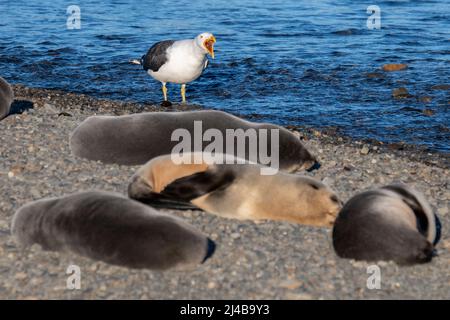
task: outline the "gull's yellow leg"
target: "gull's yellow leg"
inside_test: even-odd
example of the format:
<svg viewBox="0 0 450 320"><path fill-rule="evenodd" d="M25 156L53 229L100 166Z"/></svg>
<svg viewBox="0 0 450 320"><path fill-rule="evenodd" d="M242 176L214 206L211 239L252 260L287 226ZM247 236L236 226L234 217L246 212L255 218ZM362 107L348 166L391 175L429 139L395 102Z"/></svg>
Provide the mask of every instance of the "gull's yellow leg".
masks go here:
<svg viewBox="0 0 450 320"><path fill-rule="evenodd" d="M164 101L167 101L167 92L166 83L162 83L162 89L164 97Z"/></svg>
<svg viewBox="0 0 450 320"><path fill-rule="evenodd" d="M181 90L182 102L185 103L186 103L186 84L182 84L181 86Z"/></svg>

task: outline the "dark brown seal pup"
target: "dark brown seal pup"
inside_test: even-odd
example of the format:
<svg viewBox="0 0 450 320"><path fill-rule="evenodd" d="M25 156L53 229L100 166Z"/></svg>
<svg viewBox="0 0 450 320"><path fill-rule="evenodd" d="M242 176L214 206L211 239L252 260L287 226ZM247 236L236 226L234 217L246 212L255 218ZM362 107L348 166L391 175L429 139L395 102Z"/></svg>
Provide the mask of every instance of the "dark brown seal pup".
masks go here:
<svg viewBox="0 0 450 320"><path fill-rule="evenodd" d="M11 87L6 80L1 77L0 78L0 121L4 118L9 115L11 105L14 99L14 95L13 91Z"/></svg>
<svg viewBox="0 0 450 320"><path fill-rule="evenodd" d="M45 250L60 251L70 251L97 260L116 265L132 268L144 268L162 270L174 267L185 267L202 263L214 253L215 243L188 224L177 218L161 213L138 202L129 199L118 194L95 191L88 191L57 198L51 198L32 202L20 208L14 215L12 226L12 233L19 245L25 247L37 243Z"/></svg>
<svg viewBox="0 0 450 320"><path fill-rule="evenodd" d="M340 257L366 261L391 260L401 265L430 262L434 252L434 248L440 237L440 223L438 218L432 211L428 203L419 192L403 184L393 184L384 187L360 193L349 200L343 207L336 220L333 230L333 245L336 252Z"/></svg>
<svg viewBox="0 0 450 320"><path fill-rule="evenodd" d="M248 122L223 111L206 110L204 111L172 112L159 112L145 113L122 116L96 116L90 117L80 124L71 135L70 142L72 153L76 156L92 160L125 165L141 165L158 156L172 153L175 146L179 145L179 140L171 141L175 130L185 130L193 139L197 136L207 132L211 134L220 134L223 138L221 143L210 137L208 141L200 141L198 148L194 148L195 142L191 144L193 148L188 152L208 151L204 149L213 141L218 143L222 149L219 153L228 153L251 161L269 165L261 160L261 144L268 154L272 154L272 136L272 130L278 129L278 140L279 148L277 148L279 163L277 167L282 170L291 172L300 169L314 169L319 167L314 156L304 147L299 138L285 128L270 124ZM238 154L237 138L231 143L234 147L234 152L229 151L227 147L226 131L241 129L241 138L244 132L257 138L257 143L253 146L259 149L250 151L248 145L245 150L245 156ZM198 132L199 123L201 123L201 132ZM268 136L263 136L265 131Z"/></svg>
<svg viewBox="0 0 450 320"><path fill-rule="evenodd" d="M280 172L273 175L261 175L262 166L254 163L236 164L215 164L203 157L205 153L192 153L192 158L196 157L201 160L197 163L175 164L171 155L161 156L150 161L138 170L131 180L129 187L129 197L153 206L180 209L197 208L226 218L259 220L263 219L276 220L282 220L309 225L331 227L341 207L341 203L333 191L320 182L308 177Z"/></svg>

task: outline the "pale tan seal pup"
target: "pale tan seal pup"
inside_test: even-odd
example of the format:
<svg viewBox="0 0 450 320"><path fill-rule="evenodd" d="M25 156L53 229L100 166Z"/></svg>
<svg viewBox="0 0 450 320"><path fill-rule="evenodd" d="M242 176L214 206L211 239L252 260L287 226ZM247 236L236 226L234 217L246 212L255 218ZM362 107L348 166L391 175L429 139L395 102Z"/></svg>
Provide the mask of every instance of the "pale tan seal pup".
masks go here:
<svg viewBox="0 0 450 320"><path fill-rule="evenodd" d="M70 139L70 148L75 156L97 161L126 165L141 165L158 156L172 153L179 141L171 141L172 135L176 129L184 129L188 131L194 140L196 133L194 122L201 121L202 133L208 130L213 130L220 133L223 137L221 153L228 153L225 139L227 130L241 129L247 132L249 128L257 133L257 146L261 151L261 143L270 154L272 143L271 130L278 129L279 137L279 144L278 153L279 163L278 167L282 170L291 172L300 169L314 169L320 166L313 155L307 150L298 137L285 128L270 124L249 122L222 111L204 110L202 111L174 112L156 112L119 116L92 116L81 123L73 132ZM237 154L238 149L236 146L233 155L253 161L254 157L258 157L257 163L268 164L260 161L259 153L246 149L246 156ZM203 151L212 141L201 141L201 150L197 149L188 150L189 152ZM264 142L260 137L267 131L267 138Z"/></svg>
<svg viewBox="0 0 450 320"><path fill-rule="evenodd" d="M434 214L424 197L418 192L407 185L399 184L393 184L384 187L360 193L349 200L343 207L336 220L333 230L333 245L336 252L340 257L366 261L391 260L401 265L429 262L433 258L434 248L440 237L440 223L438 217Z"/></svg>
<svg viewBox="0 0 450 320"><path fill-rule="evenodd" d="M70 251L97 260L116 265L132 268L144 268L162 270L175 267L180 268L200 264L210 257L214 252L215 244L203 234L178 218L161 213L149 207L118 194L96 191L88 191L57 198L45 199L29 203L22 207L15 213L12 224L12 233L17 243L23 247L29 246L35 243L41 245L43 249L55 251Z"/></svg>
<svg viewBox="0 0 450 320"><path fill-rule="evenodd" d="M1 77L0 78L0 121L4 118L9 115L11 105L14 99L14 95L13 91L11 87L7 81Z"/></svg>
<svg viewBox="0 0 450 320"><path fill-rule="evenodd" d="M129 197L155 207L161 207L181 209L196 208L227 218L257 220L265 219L274 220L283 220L307 225L320 226L331 226L341 207L341 203L335 193L322 183L309 177L279 172L273 175L261 175L262 166L254 163L236 164L209 164L212 162L201 158L205 153L194 153L190 155L204 161L198 164L175 164L171 155L160 156L150 161L138 170L131 180L129 187Z"/></svg>

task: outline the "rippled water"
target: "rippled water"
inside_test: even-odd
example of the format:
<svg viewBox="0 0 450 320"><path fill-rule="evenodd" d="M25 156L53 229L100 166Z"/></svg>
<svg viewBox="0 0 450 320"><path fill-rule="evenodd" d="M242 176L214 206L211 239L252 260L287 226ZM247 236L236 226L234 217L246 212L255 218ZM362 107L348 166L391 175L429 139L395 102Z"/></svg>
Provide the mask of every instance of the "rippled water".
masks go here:
<svg viewBox="0 0 450 320"><path fill-rule="evenodd" d="M160 40L190 38L203 31L211 31L217 36L216 58L202 77L188 87L188 98L191 102L236 113L263 115L260 119L285 124L321 127L338 127L342 133L358 138L373 138L387 142L403 141L443 152L450 152L450 90L432 90L433 85L450 84L450 0L424 1L314 1L286 0L261 3L257 0L159 1L96 1L0 0L0 74L12 82L35 87L54 88L93 95L97 97L144 102L157 102L161 100L160 84L151 78L138 66L127 64L129 58L139 58L152 43ZM81 9L81 30L66 30L67 4L78 4ZM367 7L373 3L381 8L381 30L367 30ZM409 69L400 72L386 73L379 71L384 63L408 63ZM405 86L414 97L396 100L391 97L392 89ZM179 101L179 86L169 86L170 100ZM423 96L430 96L431 102L421 102ZM424 115L425 108L433 115Z"/></svg>

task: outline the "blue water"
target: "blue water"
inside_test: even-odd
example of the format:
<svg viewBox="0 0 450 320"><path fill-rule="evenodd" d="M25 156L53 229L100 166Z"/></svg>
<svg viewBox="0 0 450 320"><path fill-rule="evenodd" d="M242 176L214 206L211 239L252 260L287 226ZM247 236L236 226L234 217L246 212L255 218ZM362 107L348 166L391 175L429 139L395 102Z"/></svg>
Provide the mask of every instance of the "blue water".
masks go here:
<svg viewBox="0 0 450 320"><path fill-rule="evenodd" d="M143 102L159 102L161 98L160 84L151 78L138 66L126 63L130 58L139 58L151 44L159 40L190 38L204 31L213 32L217 38L216 57L202 77L188 87L187 95L190 102L241 114L259 114L262 120L284 124L339 128L341 133L357 138L372 138L386 142L404 142L425 146L431 150L450 152L450 90L431 90L432 85L450 84L450 0L424 1L318 1L288 0L264 2L257 0L238 1L234 0L120 1L0 0L0 74L12 82L34 87L54 88L106 98ZM66 30L66 9L71 3L81 7L81 30ZM366 25L368 6L373 4L381 8L381 30L369 30ZM383 74L383 78L369 78L366 73L379 72L384 63L407 63L410 67L405 71ZM415 98L396 100L391 97L392 89L405 86ZM176 102L180 99L178 86L169 86L170 99ZM423 103L416 97L431 96L431 102ZM421 112L428 108L435 114L428 116Z"/></svg>

